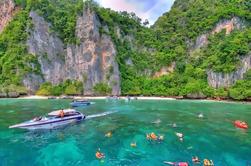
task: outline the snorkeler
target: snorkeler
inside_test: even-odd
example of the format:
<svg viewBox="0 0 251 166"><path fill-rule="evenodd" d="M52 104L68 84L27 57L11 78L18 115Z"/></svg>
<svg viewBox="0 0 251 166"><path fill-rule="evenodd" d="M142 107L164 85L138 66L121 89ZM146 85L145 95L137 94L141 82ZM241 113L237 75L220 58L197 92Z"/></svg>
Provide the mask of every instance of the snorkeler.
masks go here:
<svg viewBox="0 0 251 166"><path fill-rule="evenodd" d="M159 135L158 139L159 141L163 141L164 140L164 136L163 135Z"/></svg>
<svg viewBox="0 0 251 166"><path fill-rule="evenodd" d="M199 115L198 113L198 118L204 118L204 116L201 112Z"/></svg>
<svg viewBox="0 0 251 166"><path fill-rule="evenodd" d="M164 136L162 135L157 136L154 132L151 133L146 135L147 140L151 140L158 141L156 140L163 141L164 140Z"/></svg>
<svg viewBox="0 0 251 166"><path fill-rule="evenodd" d="M200 164L200 161L198 157L197 156L193 156L192 159L193 163L196 164Z"/></svg>
<svg viewBox="0 0 251 166"><path fill-rule="evenodd" d="M132 147L136 147L137 146L136 142L133 142L129 145Z"/></svg>
<svg viewBox="0 0 251 166"><path fill-rule="evenodd" d="M101 159L105 158L105 156L102 152L101 154L100 148L99 148L95 155L97 159Z"/></svg>
<svg viewBox="0 0 251 166"><path fill-rule="evenodd" d="M105 137L111 138L109 137L112 137L112 132L111 131L107 133L106 132Z"/></svg>
<svg viewBox="0 0 251 166"><path fill-rule="evenodd" d="M212 160L204 159L203 164L203 166L214 166L214 164Z"/></svg>
<svg viewBox="0 0 251 166"><path fill-rule="evenodd" d="M182 133L180 133L176 132L176 136L178 137L180 141L183 141L183 137L184 137Z"/></svg>
<svg viewBox="0 0 251 166"><path fill-rule="evenodd" d="M157 140L158 137L157 136L154 132L151 133L146 135L146 138L149 140Z"/></svg>

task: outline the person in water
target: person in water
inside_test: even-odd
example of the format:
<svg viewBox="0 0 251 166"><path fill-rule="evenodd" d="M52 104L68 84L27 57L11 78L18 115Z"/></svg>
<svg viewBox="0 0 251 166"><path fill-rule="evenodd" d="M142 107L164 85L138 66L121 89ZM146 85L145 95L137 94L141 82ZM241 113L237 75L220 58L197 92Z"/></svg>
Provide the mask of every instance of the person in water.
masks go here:
<svg viewBox="0 0 251 166"><path fill-rule="evenodd" d="M196 164L200 164L200 161L198 157L197 156L193 156L192 159L193 163Z"/></svg>
<svg viewBox="0 0 251 166"><path fill-rule="evenodd" d="M176 136L178 137L180 141L183 141L183 137L184 137L183 133L180 133L176 132Z"/></svg>
<svg viewBox="0 0 251 166"><path fill-rule="evenodd" d="M130 145L132 146L130 147L136 147L137 146L136 142L132 142Z"/></svg>
<svg viewBox="0 0 251 166"><path fill-rule="evenodd" d="M157 140L158 136L157 138L157 135L153 132L149 134L147 134L146 138L149 140Z"/></svg>
<svg viewBox="0 0 251 166"><path fill-rule="evenodd" d="M204 118L204 116L201 112L199 115L198 113L198 118Z"/></svg>
<svg viewBox="0 0 251 166"><path fill-rule="evenodd" d="M101 153L100 148L99 148L95 155L97 159L101 159L105 158L105 157L104 153Z"/></svg>
<svg viewBox="0 0 251 166"><path fill-rule="evenodd" d="M203 166L214 166L214 164L212 160L204 159L203 164Z"/></svg>
<svg viewBox="0 0 251 166"><path fill-rule="evenodd" d="M154 132L151 133L146 135L146 137L148 140L152 140L157 141L157 140L162 141L164 140L164 136L162 135L157 136Z"/></svg>
<svg viewBox="0 0 251 166"><path fill-rule="evenodd" d="M176 128L177 127L176 123L173 123L172 126L174 128Z"/></svg>
<svg viewBox="0 0 251 166"><path fill-rule="evenodd" d="M112 132L111 131L107 133L106 132L105 137L111 138L109 137L112 137Z"/></svg>

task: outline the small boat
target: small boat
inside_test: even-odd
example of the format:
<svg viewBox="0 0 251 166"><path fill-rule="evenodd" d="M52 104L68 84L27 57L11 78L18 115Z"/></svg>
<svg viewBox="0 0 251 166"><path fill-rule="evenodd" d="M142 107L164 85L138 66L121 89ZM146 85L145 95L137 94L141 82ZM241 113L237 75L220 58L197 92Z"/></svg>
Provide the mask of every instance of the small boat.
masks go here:
<svg viewBox="0 0 251 166"><path fill-rule="evenodd" d="M59 110L48 113L48 116L46 117L37 117L29 121L28 121L18 124L11 126L8 127L10 128L20 128L32 130L39 129L51 129L59 127L65 125L75 122L81 121L81 120L85 119L85 115L73 109L62 109L64 110Z"/></svg>
<svg viewBox="0 0 251 166"><path fill-rule="evenodd" d="M92 104L90 101L86 100L75 100L73 101L69 104L73 107L87 106Z"/></svg>
<svg viewBox="0 0 251 166"><path fill-rule="evenodd" d="M245 122L244 121L236 120L234 123L235 127L244 129L248 129L248 124Z"/></svg>

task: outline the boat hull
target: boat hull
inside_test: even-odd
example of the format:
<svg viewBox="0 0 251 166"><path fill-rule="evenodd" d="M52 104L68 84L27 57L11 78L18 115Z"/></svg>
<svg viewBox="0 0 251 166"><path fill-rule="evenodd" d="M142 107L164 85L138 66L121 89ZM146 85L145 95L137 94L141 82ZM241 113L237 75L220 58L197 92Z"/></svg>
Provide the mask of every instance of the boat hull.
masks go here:
<svg viewBox="0 0 251 166"><path fill-rule="evenodd" d="M19 128L31 130L44 129L52 129L67 125L73 123L78 122L86 118L85 117L83 114L78 114L80 115L73 116L71 117L57 118L50 120L35 122L26 122L12 126L8 127L11 128Z"/></svg>

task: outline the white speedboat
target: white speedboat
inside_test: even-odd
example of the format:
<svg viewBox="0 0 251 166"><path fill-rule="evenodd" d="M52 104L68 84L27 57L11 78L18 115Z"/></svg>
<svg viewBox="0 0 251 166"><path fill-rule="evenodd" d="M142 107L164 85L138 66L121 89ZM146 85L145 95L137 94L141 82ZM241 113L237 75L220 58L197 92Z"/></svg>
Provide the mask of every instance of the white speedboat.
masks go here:
<svg viewBox="0 0 251 166"><path fill-rule="evenodd" d="M64 110L59 110L48 113L48 116L46 117L37 117L29 121L28 121L18 124L11 126L8 127L11 128L20 128L33 130L36 129L51 129L59 127L65 125L75 122L81 121L81 120L85 119L85 115L79 112L74 109L62 109Z"/></svg>

